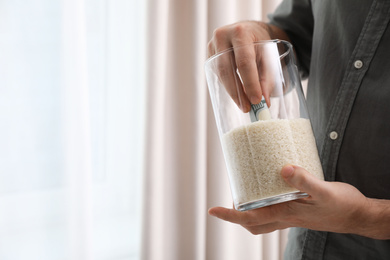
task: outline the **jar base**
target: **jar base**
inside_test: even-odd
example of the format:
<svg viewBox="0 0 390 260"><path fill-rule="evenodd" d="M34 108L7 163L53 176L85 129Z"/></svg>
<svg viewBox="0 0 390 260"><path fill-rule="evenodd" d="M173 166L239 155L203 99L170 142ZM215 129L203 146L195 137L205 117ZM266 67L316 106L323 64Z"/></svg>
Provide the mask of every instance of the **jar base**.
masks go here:
<svg viewBox="0 0 390 260"><path fill-rule="evenodd" d="M266 198L260 200L252 201L240 204L235 207L239 211L245 211L253 209L259 208L276 204L289 201L307 197L309 196L308 194L303 192L298 191L296 192L292 192L278 195Z"/></svg>

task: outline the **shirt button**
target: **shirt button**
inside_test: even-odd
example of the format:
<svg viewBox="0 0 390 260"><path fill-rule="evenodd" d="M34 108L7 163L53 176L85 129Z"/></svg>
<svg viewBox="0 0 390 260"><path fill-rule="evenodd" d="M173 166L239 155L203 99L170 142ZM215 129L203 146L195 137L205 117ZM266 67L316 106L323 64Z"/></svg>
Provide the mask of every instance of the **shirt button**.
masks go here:
<svg viewBox="0 0 390 260"><path fill-rule="evenodd" d="M354 67L357 69L361 69L363 66L363 62L360 60L356 60L354 63Z"/></svg>
<svg viewBox="0 0 390 260"><path fill-rule="evenodd" d="M332 140L336 140L338 137L338 133L336 131L332 131L329 136Z"/></svg>

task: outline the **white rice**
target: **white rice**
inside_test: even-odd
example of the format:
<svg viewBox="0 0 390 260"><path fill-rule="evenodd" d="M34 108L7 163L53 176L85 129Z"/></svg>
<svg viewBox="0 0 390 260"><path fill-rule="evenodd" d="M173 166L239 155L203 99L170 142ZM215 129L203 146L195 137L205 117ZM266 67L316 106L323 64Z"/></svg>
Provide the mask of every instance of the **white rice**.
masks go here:
<svg viewBox="0 0 390 260"><path fill-rule="evenodd" d="M262 199L281 194L298 191L285 183L280 174L282 167L287 164L292 164L301 166L317 177L323 180L323 173L309 119L273 119L271 120L261 121L255 122L243 127L236 128L225 134L222 138L222 143L227 164L234 203L237 205L248 202Z"/></svg>

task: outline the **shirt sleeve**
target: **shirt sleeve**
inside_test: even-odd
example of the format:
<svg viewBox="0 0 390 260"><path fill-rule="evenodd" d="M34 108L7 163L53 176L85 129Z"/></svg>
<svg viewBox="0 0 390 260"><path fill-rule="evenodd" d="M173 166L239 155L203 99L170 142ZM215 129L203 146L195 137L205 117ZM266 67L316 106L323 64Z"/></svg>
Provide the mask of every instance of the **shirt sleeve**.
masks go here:
<svg viewBox="0 0 390 260"><path fill-rule="evenodd" d="M303 78L305 78L309 75L312 45L314 22L313 14L310 0L284 0L277 8L274 13L269 15L270 23L284 30L290 38L296 52L298 61L298 66Z"/></svg>

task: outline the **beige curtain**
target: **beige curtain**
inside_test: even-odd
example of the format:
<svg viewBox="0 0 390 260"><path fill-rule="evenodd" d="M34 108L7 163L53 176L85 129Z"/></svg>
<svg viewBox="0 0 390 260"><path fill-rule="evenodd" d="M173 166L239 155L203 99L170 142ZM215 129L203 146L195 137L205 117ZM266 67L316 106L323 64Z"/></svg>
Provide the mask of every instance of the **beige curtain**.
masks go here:
<svg viewBox="0 0 390 260"><path fill-rule="evenodd" d="M204 75L203 65L206 58L207 44L215 28L241 20L266 20L266 14L273 10L280 1L270 0L148 0L147 13L147 80L146 135L144 155L144 175L142 259L149 260L174 260L209 259L213 260L254 259L276 260L281 259L286 241L286 230L259 236L253 236L241 227L207 216L207 209L213 206L233 206L226 172Z"/></svg>

